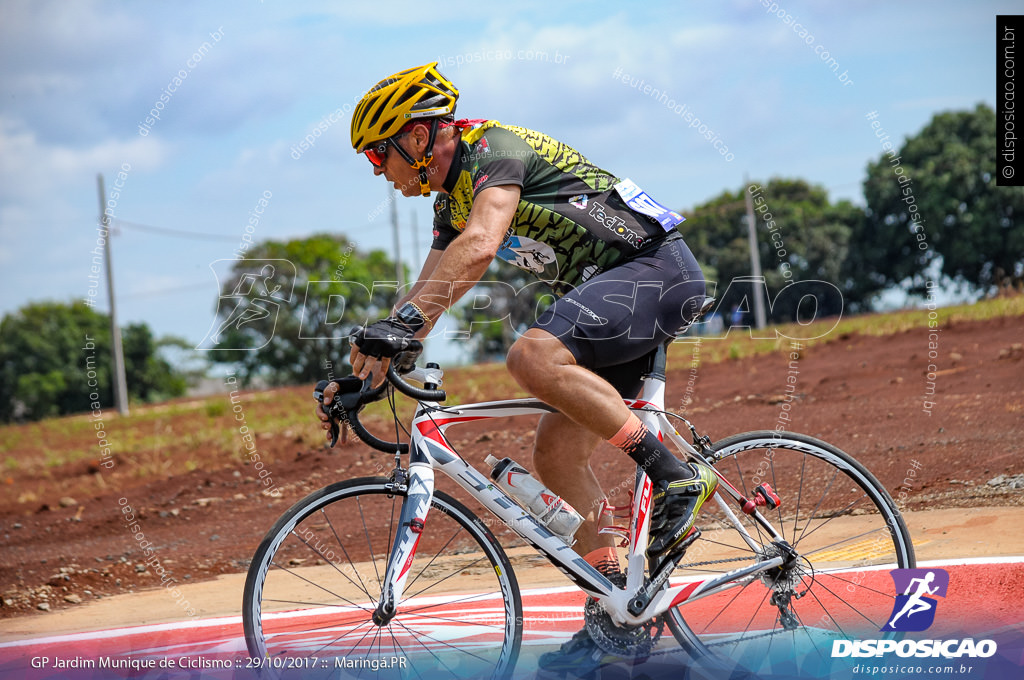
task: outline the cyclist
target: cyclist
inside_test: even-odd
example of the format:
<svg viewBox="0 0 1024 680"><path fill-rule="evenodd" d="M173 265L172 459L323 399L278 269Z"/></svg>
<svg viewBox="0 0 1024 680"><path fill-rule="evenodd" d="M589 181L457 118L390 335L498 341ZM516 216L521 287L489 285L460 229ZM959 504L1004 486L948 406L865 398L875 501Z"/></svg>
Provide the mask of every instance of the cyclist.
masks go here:
<svg viewBox="0 0 1024 680"><path fill-rule="evenodd" d="M537 429L533 464L543 482L578 510L586 518L576 535L578 552L608 576L619 572L612 537L596 532L603 493L588 460L601 440L611 441L647 472L655 486L648 556L660 561L686 546L699 508L718 487L711 469L679 461L623 403L622 398L636 398L649 355L697 315L705 293L704 277L676 227L684 218L656 203L632 183L595 166L573 148L538 132L489 120L455 120L454 113L459 90L436 69L436 62L397 73L377 83L358 103L351 122L351 145L405 196L436 194L433 245L416 283L396 305L393 315L356 331L351 356L353 374L382 382L390 359L407 346L408 340L427 336L438 318L479 281L495 256L531 272L550 285L557 298L509 349L506 367L524 389L559 411L542 417ZM592 653L595 645L583 631L563 647L563 656ZM334 383L323 392L328 404L338 388ZM327 429L327 416L318 405L317 414Z"/></svg>

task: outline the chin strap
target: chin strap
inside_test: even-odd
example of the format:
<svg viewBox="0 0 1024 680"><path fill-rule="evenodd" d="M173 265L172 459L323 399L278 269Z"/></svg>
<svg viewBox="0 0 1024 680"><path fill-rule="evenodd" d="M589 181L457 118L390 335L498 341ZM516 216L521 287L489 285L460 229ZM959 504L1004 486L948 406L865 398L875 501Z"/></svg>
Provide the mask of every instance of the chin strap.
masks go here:
<svg viewBox="0 0 1024 680"><path fill-rule="evenodd" d="M453 126L460 131L485 122L487 119L462 119L439 125L439 118L433 118L431 123L428 142L423 157L419 160L415 160L397 143L392 144L411 167L419 171L419 183L422 196L429 196L430 192L427 168L433 162L432 150L438 129L444 127Z"/></svg>
<svg viewBox="0 0 1024 680"><path fill-rule="evenodd" d="M428 142L422 158L416 161L396 142L392 144L409 165L419 171L419 183L422 196L430 196L430 190L427 168L433 162L432 150L438 128L438 119L434 118L431 122Z"/></svg>

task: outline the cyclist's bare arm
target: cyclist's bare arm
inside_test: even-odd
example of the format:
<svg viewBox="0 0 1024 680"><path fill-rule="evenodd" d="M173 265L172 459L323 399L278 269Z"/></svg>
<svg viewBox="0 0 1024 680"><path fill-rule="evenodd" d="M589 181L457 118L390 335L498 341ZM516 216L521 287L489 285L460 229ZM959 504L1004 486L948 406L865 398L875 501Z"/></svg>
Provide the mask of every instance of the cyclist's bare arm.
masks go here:
<svg viewBox="0 0 1024 680"><path fill-rule="evenodd" d="M451 242L441 255L430 277L417 283L421 285L416 294L406 300L416 305L430 321L415 336L425 337L437 319L480 280L499 249L518 206L520 189L517 185L488 187L475 196L465 230ZM354 370L358 368L357 374L363 379L371 373L378 377L376 383L382 382L390 360L364 356L354 344L349 358ZM328 394L325 390L324 397L326 403Z"/></svg>
<svg viewBox="0 0 1024 680"><path fill-rule="evenodd" d="M480 280L499 249L518 206L520 188L514 185L487 187L476 196L465 229L440 255L435 266L426 279L422 278L427 269L426 265L414 293L407 298L419 307L434 322Z"/></svg>
<svg viewBox="0 0 1024 680"><path fill-rule="evenodd" d="M424 263L416 282L412 285L407 293L395 303L394 310L398 309L404 304L415 297L422 289L426 281L430 280L445 250L437 249L431 249Z"/></svg>
<svg viewBox="0 0 1024 680"><path fill-rule="evenodd" d="M476 198L464 231L445 250L431 249L426 259L416 282L402 298L394 304L395 310L410 301L414 302L433 322L478 282L495 256L518 205L519 187L512 185L486 188ZM429 332L423 329L416 337L424 336Z"/></svg>

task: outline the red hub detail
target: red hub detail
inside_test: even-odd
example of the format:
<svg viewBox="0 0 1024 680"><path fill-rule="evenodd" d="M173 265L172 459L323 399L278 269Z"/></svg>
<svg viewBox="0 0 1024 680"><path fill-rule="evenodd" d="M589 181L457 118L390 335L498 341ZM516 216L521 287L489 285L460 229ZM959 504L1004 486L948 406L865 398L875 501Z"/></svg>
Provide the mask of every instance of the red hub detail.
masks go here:
<svg viewBox="0 0 1024 680"><path fill-rule="evenodd" d="M765 483L756 487L754 496L750 499L741 496L740 502L742 510L745 514L752 515L758 507L767 507L770 509L775 509L781 506L781 500L769 484Z"/></svg>

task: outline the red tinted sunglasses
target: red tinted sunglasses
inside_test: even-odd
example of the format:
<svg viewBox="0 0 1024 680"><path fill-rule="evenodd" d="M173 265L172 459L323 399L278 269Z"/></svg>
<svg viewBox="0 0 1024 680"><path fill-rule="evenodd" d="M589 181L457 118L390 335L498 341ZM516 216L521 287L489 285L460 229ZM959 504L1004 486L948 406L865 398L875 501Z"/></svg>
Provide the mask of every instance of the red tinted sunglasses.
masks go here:
<svg viewBox="0 0 1024 680"><path fill-rule="evenodd" d="M385 139L374 147L366 148L363 152L374 167L381 168L386 159L387 149L390 139Z"/></svg>

